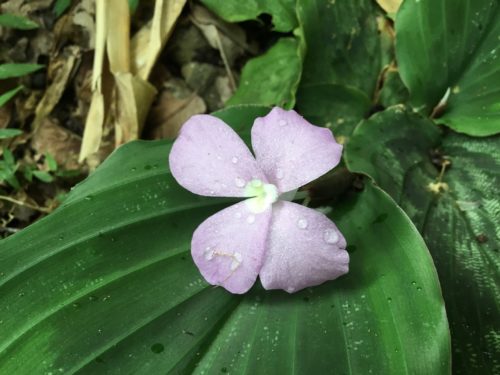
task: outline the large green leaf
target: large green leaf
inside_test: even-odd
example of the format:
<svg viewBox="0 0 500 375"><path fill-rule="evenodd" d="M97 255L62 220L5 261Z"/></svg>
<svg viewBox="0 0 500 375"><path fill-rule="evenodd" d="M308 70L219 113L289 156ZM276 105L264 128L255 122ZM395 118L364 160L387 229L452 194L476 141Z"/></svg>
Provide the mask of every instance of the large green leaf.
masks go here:
<svg viewBox="0 0 500 375"><path fill-rule="evenodd" d="M246 104L275 105L286 108L293 108L295 104L295 95L300 78L302 65L302 61L299 50L299 44L297 40L293 38L282 38L264 54L249 61L245 66L243 70L238 89L228 102L229 105Z"/></svg>
<svg viewBox="0 0 500 375"><path fill-rule="evenodd" d="M369 0L339 1L298 0L297 12L306 50L302 78L297 97L297 104L300 111L305 115L319 111L317 101L328 102L329 111L318 123L331 124L332 130L337 130L337 124L340 118L341 132L350 133L354 127L368 112L381 68L381 47L377 29L375 7L374 2ZM351 119L347 123L344 119Z"/></svg>
<svg viewBox="0 0 500 375"><path fill-rule="evenodd" d="M398 202L409 215L422 233L437 266L450 320L453 349L453 361L455 373L497 373L500 369L498 307L500 303L498 242L499 238L500 206L498 198L498 187L500 183L500 137L477 139L450 132L441 142L441 133L431 121L397 106L376 115L358 126L346 148L346 161L351 171L368 174ZM438 180L440 169L432 164L438 164L444 159L452 162L443 175L442 182Z"/></svg>
<svg viewBox="0 0 500 375"><path fill-rule="evenodd" d="M257 19L258 16L265 13L271 15L275 30L281 32L288 32L294 29L297 25L297 21L295 13L295 0L281 0L277 1L261 0L226 0L222 1L218 0L200 0L203 4L229 22L237 22Z"/></svg>
<svg viewBox="0 0 500 375"><path fill-rule="evenodd" d="M138 141L121 147L88 179L74 189L63 207L39 222L0 243L0 374L54 373L111 374L211 373L228 372L240 374L280 373L399 374L448 374L450 365L448 326L435 270L424 242L407 217L384 192L368 182L362 192L348 192L336 206L333 217L347 238L351 255L351 272L341 279L291 295L284 292L266 292L258 285L244 296L231 295L222 289L208 286L202 279L189 254L191 234L199 223L228 204L227 200L198 197L184 190L174 181L166 165L171 143L164 141L148 142ZM217 115L247 134L254 117L265 114L269 109L248 106L224 111Z"/></svg>
<svg viewBox="0 0 500 375"><path fill-rule="evenodd" d="M500 132L500 63L498 62L500 29L500 6L498 0L405 0L399 11L396 20L396 49L400 72L403 80L409 89L413 105L428 114L450 88L450 95L446 109L439 121L460 132L478 136L490 135Z"/></svg>

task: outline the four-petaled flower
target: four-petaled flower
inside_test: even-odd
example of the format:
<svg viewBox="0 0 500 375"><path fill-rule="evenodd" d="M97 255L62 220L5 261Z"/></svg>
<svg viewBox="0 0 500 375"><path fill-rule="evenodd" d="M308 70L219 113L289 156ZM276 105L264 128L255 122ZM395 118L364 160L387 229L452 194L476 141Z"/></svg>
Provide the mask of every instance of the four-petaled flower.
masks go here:
<svg viewBox="0 0 500 375"><path fill-rule="evenodd" d="M274 108L267 116L255 119L251 133L255 158L235 131L218 118L208 115L193 116L183 126L179 136L173 145L169 158L171 172L180 185L192 192L203 196L240 197L248 199L223 210L206 219L194 232L191 247L192 256L203 277L211 284L222 286L231 292L240 294L249 291L259 275L264 289L283 289L290 293L334 279L348 272L349 255L346 251L346 241L333 222L320 212L289 201L279 199L282 194L293 191L324 174L336 166L341 158L342 146L336 142L330 130L312 125L295 112Z"/></svg>

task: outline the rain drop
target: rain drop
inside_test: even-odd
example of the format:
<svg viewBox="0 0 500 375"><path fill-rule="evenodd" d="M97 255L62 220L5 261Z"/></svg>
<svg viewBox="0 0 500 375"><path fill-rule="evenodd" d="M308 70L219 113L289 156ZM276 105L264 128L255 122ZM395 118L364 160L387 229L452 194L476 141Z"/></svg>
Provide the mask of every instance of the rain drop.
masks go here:
<svg viewBox="0 0 500 375"><path fill-rule="evenodd" d="M255 222L255 216L253 215L249 215L247 218L247 223L252 224Z"/></svg>
<svg viewBox="0 0 500 375"><path fill-rule="evenodd" d="M339 239L339 237L336 231L332 229L326 229L324 233L324 237L323 237L326 243L333 244L335 244Z"/></svg>
<svg viewBox="0 0 500 375"><path fill-rule="evenodd" d="M235 217L239 219L240 217L241 219L242 215L240 212L236 212L238 213L235 213Z"/></svg>
<svg viewBox="0 0 500 375"><path fill-rule="evenodd" d="M240 253L236 252L233 255L233 260L230 267L231 271L235 271L240 265L242 262L242 256Z"/></svg>
<svg viewBox="0 0 500 375"><path fill-rule="evenodd" d="M282 119L281 118L278 122L279 125L282 126L286 126L288 123L286 120Z"/></svg>
<svg viewBox="0 0 500 375"><path fill-rule="evenodd" d="M277 168L276 173L276 178L279 179L283 179L284 175L284 173L282 169L281 168Z"/></svg>
<svg viewBox="0 0 500 375"><path fill-rule="evenodd" d="M205 250L204 255L205 253L205 259L209 261L210 260L212 260L214 256L214 251L209 247L208 246Z"/></svg>
<svg viewBox="0 0 500 375"><path fill-rule="evenodd" d="M242 178L238 177L235 179L235 183L237 187L243 187L245 186L245 182Z"/></svg>
<svg viewBox="0 0 500 375"><path fill-rule="evenodd" d="M237 157L233 157L231 160L233 164L237 164L239 160Z"/></svg>
<svg viewBox="0 0 500 375"><path fill-rule="evenodd" d="M306 219L299 219L297 223L298 227L301 229L306 229L308 225L308 223Z"/></svg>
<svg viewBox="0 0 500 375"><path fill-rule="evenodd" d="M151 346L151 351L156 354L158 354L164 351L164 345L160 343L156 343Z"/></svg>

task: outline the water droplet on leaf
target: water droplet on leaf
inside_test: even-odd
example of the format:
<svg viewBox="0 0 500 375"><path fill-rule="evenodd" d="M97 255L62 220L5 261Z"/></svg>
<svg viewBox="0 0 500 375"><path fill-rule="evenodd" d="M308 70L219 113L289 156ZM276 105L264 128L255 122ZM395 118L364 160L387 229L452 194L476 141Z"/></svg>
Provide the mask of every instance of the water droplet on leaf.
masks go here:
<svg viewBox="0 0 500 375"><path fill-rule="evenodd" d="M151 351L156 354L158 354L164 351L164 345L160 343L156 343L151 346Z"/></svg>

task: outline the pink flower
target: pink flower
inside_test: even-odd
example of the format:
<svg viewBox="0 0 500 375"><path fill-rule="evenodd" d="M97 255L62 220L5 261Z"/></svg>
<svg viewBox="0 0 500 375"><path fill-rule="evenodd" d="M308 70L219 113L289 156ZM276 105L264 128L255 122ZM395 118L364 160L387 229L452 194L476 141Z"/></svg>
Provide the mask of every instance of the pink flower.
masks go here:
<svg viewBox="0 0 500 375"><path fill-rule="evenodd" d="M179 136L173 145L169 158L171 172L180 185L196 194L208 196L248 198L242 202L231 206L206 219L194 232L191 247L192 256L201 273L208 283L222 286L231 292L240 294L249 291L259 275L264 289L283 289L290 293L334 279L348 272L349 254L345 251L346 241L333 222L318 211L281 199L283 193L291 192L326 173L337 165L341 159L342 146L336 142L330 130L312 125L295 112L275 108L266 116L255 120L251 134L255 158L237 134L221 120L209 115L199 115L191 117L183 126Z"/></svg>

